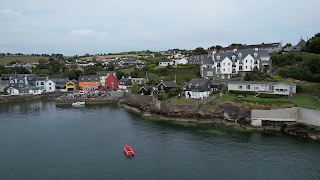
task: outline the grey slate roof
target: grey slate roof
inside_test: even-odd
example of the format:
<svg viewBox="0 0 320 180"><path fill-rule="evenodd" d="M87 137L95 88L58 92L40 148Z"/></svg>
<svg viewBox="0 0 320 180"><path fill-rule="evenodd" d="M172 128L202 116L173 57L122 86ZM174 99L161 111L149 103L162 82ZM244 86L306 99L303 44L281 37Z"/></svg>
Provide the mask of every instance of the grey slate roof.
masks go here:
<svg viewBox="0 0 320 180"><path fill-rule="evenodd" d="M214 64L214 62L212 56L208 56L210 57L206 57L202 58L202 64Z"/></svg>
<svg viewBox="0 0 320 180"><path fill-rule="evenodd" d="M166 87L173 87L177 86L176 82L172 81L165 81L158 83L161 84L161 83ZM158 86L159 86L159 85L158 84Z"/></svg>
<svg viewBox="0 0 320 180"><path fill-rule="evenodd" d="M99 71L95 74L98 75L103 76L107 76L108 74L112 74L116 72L114 71Z"/></svg>
<svg viewBox="0 0 320 180"><path fill-rule="evenodd" d="M241 59L244 59L249 53L253 58L255 53L257 53L258 54L257 59L260 59L262 57L270 57L270 56L267 50L257 50L259 51L251 50L238 50L235 52L218 53L214 53L214 59L216 62L220 62L226 58L227 57L231 60L236 62L239 58L238 56L240 52L242 55ZM232 56L235 55L236 57L236 59L234 60L232 60ZM217 60L217 56L220 56L220 60Z"/></svg>
<svg viewBox="0 0 320 180"><path fill-rule="evenodd" d="M69 81L69 79L67 78L52 78L54 79L49 79L52 81L56 83L57 82L61 83L65 82L65 83Z"/></svg>
<svg viewBox="0 0 320 180"><path fill-rule="evenodd" d="M183 86L183 90L194 91L198 91L202 92L210 90L211 83L212 82L206 79L191 79L188 83Z"/></svg>
<svg viewBox="0 0 320 180"><path fill-rule="evenodd" d="M99 76L97 75L82 75L78 77L78 81L81 82L96 81L100 81Z"/></svg>

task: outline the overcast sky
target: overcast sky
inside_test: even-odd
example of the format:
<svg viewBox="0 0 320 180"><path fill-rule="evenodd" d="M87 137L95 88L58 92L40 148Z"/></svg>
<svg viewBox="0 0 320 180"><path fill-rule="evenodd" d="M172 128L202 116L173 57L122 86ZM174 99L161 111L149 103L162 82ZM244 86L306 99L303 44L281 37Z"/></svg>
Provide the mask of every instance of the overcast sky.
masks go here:
<svg viewBox="0 0 320 180"><path fill-rule="evenodd" d="M280 42L284 45L289 42L295 45L300 41L300 36L304 39L310 38L320 31L320 0L314 0L190 0L112 0L53 0L49 1L41 0L0 0L0 53L22 53L26 54L37 53L42 54L61 53L67 56L90 54L111 53L146 50L157 51L176 48L189 50L199 47L207 48L216 45L228 46L233 43L248 44L254 44Z"/></svg>

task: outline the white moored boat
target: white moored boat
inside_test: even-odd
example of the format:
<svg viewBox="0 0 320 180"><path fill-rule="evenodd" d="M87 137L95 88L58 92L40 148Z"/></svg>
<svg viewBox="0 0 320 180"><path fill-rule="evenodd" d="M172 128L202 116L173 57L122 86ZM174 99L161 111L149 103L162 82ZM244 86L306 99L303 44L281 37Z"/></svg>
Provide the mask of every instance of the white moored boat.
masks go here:
<svg viewBox="0 0 320 180"><path fill-rule="evenodd" d="M72 107L73 106L85 105L85 102L76 102L72 103Z"/></svg>

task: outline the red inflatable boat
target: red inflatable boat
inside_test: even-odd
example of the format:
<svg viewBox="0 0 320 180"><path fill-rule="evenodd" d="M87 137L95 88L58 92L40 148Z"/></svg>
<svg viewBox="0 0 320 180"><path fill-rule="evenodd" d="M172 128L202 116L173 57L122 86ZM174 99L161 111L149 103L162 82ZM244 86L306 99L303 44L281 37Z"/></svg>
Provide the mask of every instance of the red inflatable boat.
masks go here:
<svg viewBox="0 0 320 180"><path fill-rule="evenodd" d="M134 157L135 155L135 154L131 147L129 146L125 146L124 149L124 153L125 153L127 157Z"/></svg>

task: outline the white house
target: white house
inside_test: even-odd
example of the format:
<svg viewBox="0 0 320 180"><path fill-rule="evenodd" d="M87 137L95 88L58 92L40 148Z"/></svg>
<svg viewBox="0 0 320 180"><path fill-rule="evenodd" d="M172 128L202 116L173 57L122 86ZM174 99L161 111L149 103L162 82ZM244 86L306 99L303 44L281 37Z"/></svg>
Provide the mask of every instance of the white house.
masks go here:
<svg viewBox="0 0 320 180"><path fill-rule="evenodd" d="M192 79L191 81L186 84L182 87L182 92L183 90L186 98L187 99L191 98L198 99L202 99L209 96L209 95L212 91L211 90L211 81L206 79Z"/></svg>
<svg viewBox="0 0 320 180"><path fill-rule="evenodd" d="M263 93L275 94L280 95L288 95L290 94L290 90L293 95L296 94L296 87L297 83L293 83L275 82L253 81L229 81L228 84L228 90L247 91L255 91Z"/></svg>
<svg viewBox="0 0 320 180"><path fill-rule="evenodd" d="M188 60L184 58L180 58L182 59L178 59L174 60L175 66L177 66L179 64L183 64L184 65L188 63Z"/></svg>
<svg viewBox="0 0 320 180"><path fill-rule="evenodd" d="M55 84L52 80L48 80L47 82L46 80L45 87L45 91L48 92L54 92L55 90Z"/></svg>
<svg viewBox="0 0 320 180"><path fill-rule="evenodd" d="M163 66L174 65L174 62L170 60L165 60L160 62L159 61L159 66Z"/></svg>
<svg viewBox="0 0 320 180"><path fill-rule="evenodd" d="M209 78L216 79L214 78L221 79L229 79L233 76L237 75L238 73L244 75L245 71L246 72L252 71L255 67L260 70L267 67L271 69L272 64L272 60L270 58L268 51L255 49L256 50L237 50L235 48L233 52L221 53L215 53L214 51L212 57L203 58L202 63L200 67L201 76L207 79Z"/></svg>

